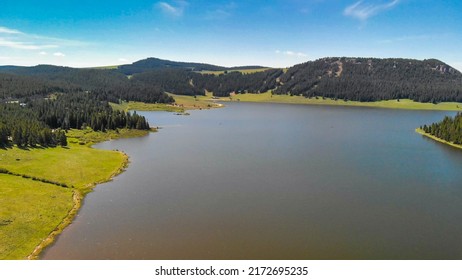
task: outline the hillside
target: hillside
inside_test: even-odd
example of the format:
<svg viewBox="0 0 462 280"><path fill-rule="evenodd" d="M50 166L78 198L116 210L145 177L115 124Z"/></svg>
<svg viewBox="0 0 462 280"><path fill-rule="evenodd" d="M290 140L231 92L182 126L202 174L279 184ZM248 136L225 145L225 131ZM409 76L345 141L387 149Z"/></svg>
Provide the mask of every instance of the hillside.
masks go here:
<svg viewBox="0 0 462 280"><path fill-rule="evenodd" d="M462 74L443 62L435 59L423 60L402 59L352 58L339 57L335 58L324 58L299 64L289 68L285 72L281 69L268 69L257 66L237 67L230 68L202 63L179 62L150 58L144 59L129 65L123 65L113 69L104 69L88 68L82 69L49 65L41 65L32 67L0 66L0 98L23 98L35 95L44 95L55 92L91 91L113 102L121 100L168 103L174 100L165 93L195 96L211 92L216 96L229 96L230 94L271 92L280 95L292 95L308 97L320 97L358 101L373 101L397 99L409 99L420 102L462 102ZM238 69L261 69L255 72L234 71Z"/></svg>
<svg viewBox="0 0 462 280"><path fill-rule="evenodd" d="M158 58L148 58L132 63L133 64L122 65L118 67L118 71L127 75L133 75L133 74L146 72L154 70L165 69L179 69L195 71L221 71L243 69L252 69L265 68L261 66L253 66L231 67L226 67L208 64L202 63L180 62L167 60L163 60Z"/></svg>
<svg viewBox="0 0 462 280"><path fill-rule="evenodd" d="M302 95L307 97L318 96L359 101L374 101L406 98L421 102L427 102L462 101L462 74L458 71L443 62L433 59L423 61L407 59L344 58L343 58L325 58L293 66L279 78L279 86L273 93L280 94Z"/></svg>

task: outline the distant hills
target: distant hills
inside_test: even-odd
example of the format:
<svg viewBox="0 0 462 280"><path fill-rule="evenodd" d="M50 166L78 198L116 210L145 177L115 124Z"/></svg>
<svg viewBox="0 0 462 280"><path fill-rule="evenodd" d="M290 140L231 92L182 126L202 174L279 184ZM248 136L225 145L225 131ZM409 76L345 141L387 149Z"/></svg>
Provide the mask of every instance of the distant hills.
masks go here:
<svg viewBox="0 0 462 280"><path fill-rule="evenodd" d="M202 63L180 62L158 59L160 58L147 58L130 64L118 66L118 70L123 73L127 75L132 75L137 73L141 73L154 70L165 69L187 69L193 71L221 71L241 69L252 69L265 68L261 66L253 66L231 67L225 67Z"/></svg>
<svg viewBox="0 0 462 280"><path fill-rule="evenodd" d="M149 58L125 65L117 66L112 69L98 68L76 68L47 65L40 65L32 67L10 66L0 66L0 99L26 98L58 92L91 91L113 101L122 99L149 102L173 102L166 93L190 95L203 95L207 90L217 96L227 96L233 93L258 93L271 91L275 94L301 95L307 97L317 96L336 99L345 99L359 101L371 101L407 98L422 102L462 101L462 74L458 71L445 63L436 59L420 60L393 58L386 59L364 58L330 57L295 65L287 69L269 69L261 66L225 67L210 64L172 61L155 58Z"/></svg>

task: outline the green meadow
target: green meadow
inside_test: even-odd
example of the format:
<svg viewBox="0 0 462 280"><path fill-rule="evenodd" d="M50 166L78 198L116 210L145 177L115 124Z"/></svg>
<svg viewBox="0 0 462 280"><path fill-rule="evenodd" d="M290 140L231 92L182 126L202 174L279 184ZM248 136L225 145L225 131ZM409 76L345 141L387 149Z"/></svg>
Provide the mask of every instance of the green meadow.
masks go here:
<svg viewBox="0 0 462 280"><path fill-rule="evenodd" d="M250 102L284 103L295 104L320 105L343 106L374 107L394 109L419 110L433 110L456 111L462 111L462 103L452 102L444 102L436 104L430 103L422 103L413 101L408 99L390 100L371 102L347 101L339 99L335 100L328 98L318 97L308 98L301 96L279 95L273 94L269 92L258 94L253 94L249 93L245 94L237 94L227 97L220 98L221 101Z"/></svg>
<svg viewBox="0 0 462 280"><path fill-rule="evenodd" d="M73 205L73 190L69 188L65 188L28 179L12 175L0 174L0 259L23 259L33 252L36 246L56 228L68 214Z"/></svg>
<svg viewBox="0 0 462 280"><path fill-rule="evenodd" d="M146 135L146 131L129 130L111 131L105 133L88 130L69 130L68 135L69 146L65 147L22 149L15 147L0 150L0 168L3 173L0 174L0 259L15 259L36 258L42 249L53 241L53 238L57 235L70 223L80 207L80 201L86 193L90 192L97 183L108 181L114 176L123 171L128 162L128 157L123 152L100 150L91 148L91 144L102 141L124 137L132 137Z"/></svg>

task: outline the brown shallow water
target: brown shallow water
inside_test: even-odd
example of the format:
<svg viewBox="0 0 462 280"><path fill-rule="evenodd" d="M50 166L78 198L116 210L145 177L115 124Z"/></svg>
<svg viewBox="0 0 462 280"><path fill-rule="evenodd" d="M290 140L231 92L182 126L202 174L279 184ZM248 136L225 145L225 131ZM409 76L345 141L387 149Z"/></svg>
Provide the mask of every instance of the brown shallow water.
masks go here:
<svg viewBox="0 0 462 280"><path fill-rule="evenodd" d="M141 138L116 140L99 144L98 148L124 150L131 158L129 169L111 182L100 185L87 197L77 218L42 256L46 259L462 259L462 151L427 139L413 131L419 125L441 120L448 112L408 111L364 108L233 103L222 109L205 111L193 111L189 117L162 112L145 112L151 124L164 127L160 131Z"/></svg>

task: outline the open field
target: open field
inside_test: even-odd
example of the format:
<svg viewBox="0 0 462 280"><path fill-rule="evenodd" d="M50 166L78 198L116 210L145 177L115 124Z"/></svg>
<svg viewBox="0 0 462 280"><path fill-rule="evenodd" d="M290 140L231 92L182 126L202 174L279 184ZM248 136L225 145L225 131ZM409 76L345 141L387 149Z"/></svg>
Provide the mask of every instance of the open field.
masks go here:
<svg viewBox="0 0 462 280"><path fill-rule="evenodd" d="M319 105L353 106L368 107L374 107L396 109L419 110L434 110L457 111L462 111L462 103L450 102L445 102L436 104L428 103L420 103L407 99L395 100L391 100L372 102L347 101L341 100L335 100L327 98L323 99L322 97L312 98L306 98L301 96L279 95L272 94L269 92L259 94L237 94L230 97L224 97L217 100L222 101L230 101L253 102L284 103L296 104Z"/></svg>
<svg viewBox="0 0 462 280"><path fill-rule="evenodd" d="M103 66L91 67L88 68L92 69L100 69L105 70L118 69L120 65L110 65L108 66Z"/></svg>
<svg viewBox="0 0 462 280"><path fill-rule="evenodd" d="M71 129L67 132L68 142L72 144L75 144L91 146L93 144L100 142L112 140L122 138L128 138L146 136L149 132L145 130L123 129L113 130L109 130L104 133L96 132L89 128L86 129L82 130Z"/></svg>
<svg viewBox="0 0 462 280"><path fill-rule="evenodd" d="M205 74L212 74L217 76L226 72L228 73L231 72L240 72L244 74L248 74L266 71L266 70L273 69L271 68L258 68L254 69L235 69L231 70L215 71L208 71L206 70L202 71L198 71L198 73Z"/></svg>
<svg viewBox="0 0 462 280"><path fill-rule="evenodd" d="M110 103L111 107L116 110L127 111L133 110L138 111L158 111L179 112L184 112L184 109L183 109L179 107L168 104L155 103L151 103L137 102L132 101L128 102L123 102L119 104L115 103Z"/></svg>
<svg viewBox="0 0 462 280"><path fill-rule="evenodd" d="M204 96L188 96L184 95L168 94L175 99L175 105L155 103L131 102L123 102L120 104L110 103L113 109L118 110L127 111L131 110L140 111L164 111L182 113L186 110L189 110L217 108L221 107L222 105L214 102L212 99L212 93L208 93Z"/></svg>
<svg viewBox="0 0 462 280"><path fill-rule="evenodd" d="M40 148L27 150L16 148L5 150L0 150L0 167L4 168L12 172L49 180L65 184L84 191L89 191L92 186L96 183L105 181L118 171L126 160L126 156L122 152L97 150L90 148L84 145L70 144L70 146L65 148L60 147L43 149Z"/></svg>
<svg viewBox="0 0 462 280"><path fill-rule="evenodd" d="M129 130L123 129L118 132L112 131L105 133L88 130L69 130L68 135L69 147L22 149L16 147L5 149L0 149L0 168L17 175L0 174L0 259L23 259L27 257L34 251L31 257L35 258L45 246L51 243L55 237L70 223L80 207L80 201L86 193L90 192L96 184L107 181L122 171L128 163L128 156L118 151L109 151L93 149L89 145L102 141L124 137L133 137L146 135L148 131ZM37 180L49 181L68 186L62 187L52 184L42 182Z"/></svg>
<svg viewBox="0 0 462 280"><path fill-rule="evenodd" d="M39 243L55 229L68 214L73 205L73 190L68 188L61 187L11 175L0 174L0 259L23 259L29 255Z"/></svg>
<svg viewBox="0 0 462 280"><path fill-rule="evenodd" d="M159 111L168 111L181 113L187 110L218 108L223 106L220 102L251 102L274 103L296 104L317 105L344 106L371 107L394 109L417 110L432 110L455 111L462 111L462 103L452 102L444 102L436 104L430 103L422 103L407 99L393 100L388 100L372 102L347 101L339 99L335 100L328 98L317 97L313 98L306 98L302 96L278 95L267 92L259 94L254 94L250 93L244 94L233 94L229 97L212 98L212 93L208 92L205 96L187 96L170 94L176 101L175 105L163 104L153 104L138 102L124 102L120 104L111 103L112 108L120 110Z"/></svg>

